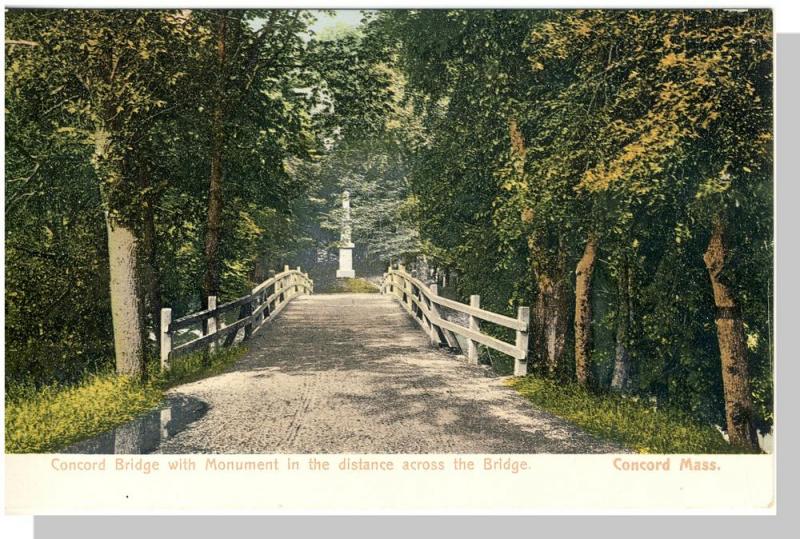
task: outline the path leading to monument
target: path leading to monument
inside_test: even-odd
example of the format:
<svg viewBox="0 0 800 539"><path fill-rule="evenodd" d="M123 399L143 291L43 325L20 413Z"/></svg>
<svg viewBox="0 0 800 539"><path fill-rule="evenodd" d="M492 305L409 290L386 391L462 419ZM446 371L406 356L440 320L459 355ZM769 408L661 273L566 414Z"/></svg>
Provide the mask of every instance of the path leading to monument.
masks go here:
<svg viewBox="0 0 800 539"><path fill-rule="evenodd" d="M432 348L428 338L393 300L377 294L318 294L294 299L274 322L262 328L249 344L250 351L227 373L174 388L170 394L199 398L210 406L207 414L162 444L156 452L169 453L588 453L620 451L616 446L598 440L565 421L535 409L486 368L468 365L463 358Z"/></svg>

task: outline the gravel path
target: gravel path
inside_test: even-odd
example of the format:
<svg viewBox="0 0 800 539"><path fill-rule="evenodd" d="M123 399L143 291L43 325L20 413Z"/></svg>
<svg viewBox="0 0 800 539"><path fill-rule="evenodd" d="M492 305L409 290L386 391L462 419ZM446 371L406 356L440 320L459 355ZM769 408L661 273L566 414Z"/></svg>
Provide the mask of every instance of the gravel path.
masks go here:
<svg viewBox="0 0 800 539"><path fill-rule="evenodd" d="M263 327L249 344L249 352L225 374L173 388L171 395L197 398L209 405L207 414L161 444L156 453L590 453L620 451L616 446L600 441L567 422L536 409L484 367L468 365L463 358L435 349L413 320L389 297L376 294L320 294L294 299L273 323Z"/></svg>

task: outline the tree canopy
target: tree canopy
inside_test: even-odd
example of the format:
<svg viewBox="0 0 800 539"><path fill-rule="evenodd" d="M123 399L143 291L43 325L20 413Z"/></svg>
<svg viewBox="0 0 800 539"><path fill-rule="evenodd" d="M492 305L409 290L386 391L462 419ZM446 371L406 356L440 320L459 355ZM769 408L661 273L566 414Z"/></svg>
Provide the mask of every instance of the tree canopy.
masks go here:
<svg viewBox="0 0 800 539"><path fill-rule="evenodd" d="M394 10L365 12L358 28L338 24L314 34L315 11L275 10L9 10L6 19L6 303L7 383L71 382L115 364L118 372L141 376L154 351L161 306L168 305L181 314L202 308L208 296L237 297L284 264L323 267L337 252L341 192L351 192L357 263L377 276L391 260L418 266L425 279L434 273L459 277L449 293L463 300L480 293L483 308L512 315L520 304L532 307L531 369L535 375L575 381L594 392L611 391L678 409L702 421L725 426L733 444L754 448L756 429L766 432L772 424L772 108L772 20L766 10Z"/></svg>

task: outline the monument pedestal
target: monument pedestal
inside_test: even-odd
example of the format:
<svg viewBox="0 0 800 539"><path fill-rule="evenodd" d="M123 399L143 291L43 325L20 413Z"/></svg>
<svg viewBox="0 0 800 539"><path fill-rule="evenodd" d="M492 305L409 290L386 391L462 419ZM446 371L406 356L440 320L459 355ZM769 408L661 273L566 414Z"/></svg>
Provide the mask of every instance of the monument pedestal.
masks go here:
<svg viewBox="0 0 800 539"><path fill-rule="evenodd" d="M342 195L342 207L344 214L342 222L339 256L339 268L336 273L336 278L355 278L355 273L353 267L353 258L352 253L354 246L351 240L350 200L348 191L344 191Z"/></svg>
<svg viewBox="0 0 800 539"><path fill-rule="evenodd" d="M355 273L352 267L352 252L355 244L350 243L339 248L339 268L336 272L336 278L355 278Z"/></svg>

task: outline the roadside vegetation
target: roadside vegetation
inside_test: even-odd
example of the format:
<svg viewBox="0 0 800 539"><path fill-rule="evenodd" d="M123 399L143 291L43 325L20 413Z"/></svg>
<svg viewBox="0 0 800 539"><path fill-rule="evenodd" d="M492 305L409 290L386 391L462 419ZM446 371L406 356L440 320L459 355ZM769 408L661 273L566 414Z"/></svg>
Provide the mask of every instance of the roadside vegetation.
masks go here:
<svg viewBox="0 0 800 539"><path fill-rule="evenodd" d="M730 445L713 426L699 422L683 412L673 409L656 407L650 400L610 393L592 392L576 383L559 383L542 377L531 376L509 379L508 384L537 407L569 421L591 434L615 442L628 449L640 453L740 453L753 451Z"/></svg>
<svg viewBox="0 0 800 539"><path fill-rule="evenodd" d="M223 350L207 358L202 353L179 358L170 370L163 373L153 372L148 382L142 383L131 377L119 375L112 372L88 375L76 384L67 386L55 384L37 388L29 386L11 386L6 394L5 407L6 453L32 453L57 452L66 446L114 428L158 406L163 400L165 391L171 387L221 373L245 352L245 348L240 346Z"/></svg>

